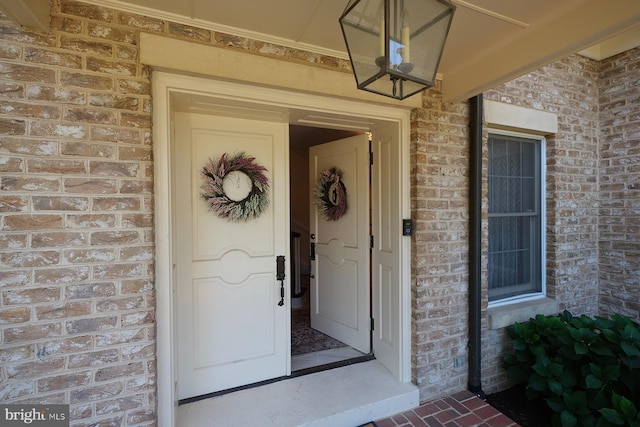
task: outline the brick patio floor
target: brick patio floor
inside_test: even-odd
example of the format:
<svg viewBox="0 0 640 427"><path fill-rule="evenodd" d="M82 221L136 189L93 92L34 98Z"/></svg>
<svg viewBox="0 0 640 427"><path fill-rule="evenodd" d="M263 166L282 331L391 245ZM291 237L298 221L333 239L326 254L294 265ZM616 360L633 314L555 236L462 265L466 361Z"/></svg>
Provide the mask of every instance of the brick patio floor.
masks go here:
<svg viewBox="0 0 640 427"><path fill-rule="evenodd" d="M473 426L480 427L519 427L519 425L490 405L468 391L462 391L451 396L426 402L412 410L397 414L391 417L375 421L377 427L469 427Z"/></svg>

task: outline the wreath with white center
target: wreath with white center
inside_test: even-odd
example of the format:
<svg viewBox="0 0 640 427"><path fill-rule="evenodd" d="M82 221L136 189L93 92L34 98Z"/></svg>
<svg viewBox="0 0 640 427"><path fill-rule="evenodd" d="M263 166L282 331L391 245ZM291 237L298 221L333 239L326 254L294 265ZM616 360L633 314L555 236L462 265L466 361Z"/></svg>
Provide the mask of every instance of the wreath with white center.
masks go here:
<svg viewBox="0 0 640 427"><path fill-rule="evenodd" d="M347 193L346 188L342 180L343 173L339 168L334 167L323 171L314 189L315 200L319 210L324 216L327 221L336 221L344 215L348 208Z"/></svg>
<svg viewBox="0 0 640 427"><path fill-rule="evenodd" d="M251 220L258 217L265 211L269 204L269 183L266 175L267 169L255 162L255 157L247 156L243 151L232 156L226 153L222 154L218 160L209 159L201 171L204 181L200 188L204 191L200 195L206 202L210 211L214 212L220 217L234 222Z"/></svg>

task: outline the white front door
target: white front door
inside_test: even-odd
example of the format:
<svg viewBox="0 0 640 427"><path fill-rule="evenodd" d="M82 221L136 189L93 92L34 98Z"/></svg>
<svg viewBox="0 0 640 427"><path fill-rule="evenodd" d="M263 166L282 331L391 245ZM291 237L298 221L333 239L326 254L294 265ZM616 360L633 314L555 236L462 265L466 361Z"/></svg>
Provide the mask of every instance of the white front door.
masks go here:
<svg viewBox="0 0 640 427"><path fill-rule="evenodd" d="M184 399L289 374L289 286L284 282L285 296L281 306L281 284L276 279L276 256L285 255L288 261L289 236L287 124L282 123L176 112L172 154L172 183L174 242L174 287L176 306L176 324L178 384L178 399ZM201 196L204 179L201 172L209 159L218 161L222 155L232 156L242 152L255 159L253 163L265 167L270 190L263 192L270 200L265 211L255 219L231 221L211 210ZM230 198L239 203L251 186L246 174L222 173L218 176L227 176L221 187Z"/></svg>
<svg viewBox="0 0 640 427"><path fill-rule="evenodd" d="M310 183L311 187L310 228L315 246L315 258L312 262L312 276L310 280L311 326L316 329L339 340L364 353L369 353L371 349L370 328L369 207L369 143L367 134L352 137L312 147L309 154ZM342 182L346 191L347 210L337 219L329 219L320 211L313 195L322 173L333 168L342 170ZM331 193L332 203L340 204L340 195ZM336 188L329 185L326 189L333 193Z"/></svg>

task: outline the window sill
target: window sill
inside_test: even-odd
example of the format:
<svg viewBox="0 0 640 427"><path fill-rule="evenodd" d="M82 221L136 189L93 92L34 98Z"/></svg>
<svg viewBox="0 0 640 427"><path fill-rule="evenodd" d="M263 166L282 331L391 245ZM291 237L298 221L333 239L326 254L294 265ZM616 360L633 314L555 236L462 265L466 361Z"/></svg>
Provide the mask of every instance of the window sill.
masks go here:
<svg viewBox="0 0 640 427"><path fill-rule="evenodd" d="M545 297L543 298L503 305L496 307L491 307L487 309L488 317L489 329L498 329L513 325L516 322L523 323L534 317L538 314L549 315L553 315L558 314L559 307L557 301L550 298Z"/></svg>

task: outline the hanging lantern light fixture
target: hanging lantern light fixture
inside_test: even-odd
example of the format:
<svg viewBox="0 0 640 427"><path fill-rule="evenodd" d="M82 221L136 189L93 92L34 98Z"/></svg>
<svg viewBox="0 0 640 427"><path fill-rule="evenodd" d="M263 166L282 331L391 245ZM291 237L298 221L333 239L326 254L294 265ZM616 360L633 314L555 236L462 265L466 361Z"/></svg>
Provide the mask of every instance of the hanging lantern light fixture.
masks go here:
<svg viewBox="0 0 640 427"><path fill-rule="evenodd" d="M397 99L404 99L434 85L435 78L445 42L456 7L446 0L350 0L339 20L356 80L357 88Z"/></svg>

